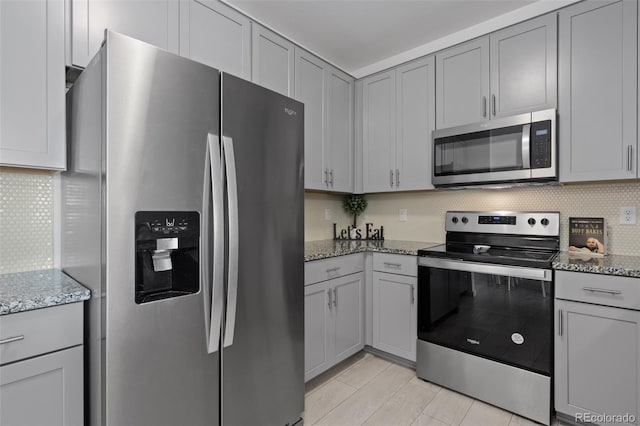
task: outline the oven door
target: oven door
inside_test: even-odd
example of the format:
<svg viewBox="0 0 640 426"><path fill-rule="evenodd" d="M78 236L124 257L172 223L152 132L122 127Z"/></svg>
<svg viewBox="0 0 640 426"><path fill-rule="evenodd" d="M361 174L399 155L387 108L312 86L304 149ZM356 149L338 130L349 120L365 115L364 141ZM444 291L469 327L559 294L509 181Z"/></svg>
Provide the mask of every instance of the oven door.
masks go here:
<svg viewBox="0 0 640 426"><path fill-rule="evenodd" d="M421 257L419 261L418 282L418 339L424 341L538 373L550 377L552 363L553 291L552 270L506 266Z"/></svg>

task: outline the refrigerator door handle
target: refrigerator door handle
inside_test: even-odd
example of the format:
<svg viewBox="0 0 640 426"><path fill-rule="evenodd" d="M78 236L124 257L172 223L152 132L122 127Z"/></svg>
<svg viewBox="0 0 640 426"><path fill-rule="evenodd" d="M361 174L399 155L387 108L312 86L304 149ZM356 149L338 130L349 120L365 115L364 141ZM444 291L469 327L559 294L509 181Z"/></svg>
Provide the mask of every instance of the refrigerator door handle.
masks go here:
<svg viewBox="0 0 640 426"><path fill-rule="evenodd" d="M221 325L224 303L224 222L223 175L222 160L220 148L220 139L218 135L208 134L207 141L207 165L210 171L211 183L211 194L213 209L213 267L211 287L211 297L209 331L207 349L208 353L216 353L219 349ZM203 238L209 238L206 233ZM205 195L205 200L209 199Z"/></svg>
<svg viewBox="0 0 640 426"><path fill-rule="evenodd" d="M236 174L236 167L233 143L233 139L229 137L223 136L223 153L225 161L227 184L228 220L229 220L228 233L228 271L227 294L227 302L224 337L223 342L224 347L230 347L233 343L236 317L238 276L239 248L239 233L238 194Z"/></svg>

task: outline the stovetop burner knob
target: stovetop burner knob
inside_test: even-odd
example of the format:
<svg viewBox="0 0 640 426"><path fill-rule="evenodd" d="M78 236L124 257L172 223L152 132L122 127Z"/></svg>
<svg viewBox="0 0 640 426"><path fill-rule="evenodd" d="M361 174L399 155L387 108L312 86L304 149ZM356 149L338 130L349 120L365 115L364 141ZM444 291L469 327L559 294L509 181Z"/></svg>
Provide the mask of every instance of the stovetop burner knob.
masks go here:
<svg viewBox="0 0 640 426"><path fill-rule="evenodd" d="M455 216L453 216L452 219L451 219L454 224L456 224L458 222L458 218Z"/></svg>
<svg viewBox="0 0 640 426"><path fill-rule="evenodd" d="M533 218L529 218L528 220L528 224L533 226L534 224L535 226L536 220Z"/></svg>
<svg viewBox="0 0 640 426"><path fill-rule="evenodd" d="M549 225L549 220L547 218L543 218L542 220L541 218L541 223L544 227L545 226Z"/></svg>
<svg viewBox="0 0 640 426"><path fill-rule="evenodd" d="M468 218L465 216L463 216L462 219L461 219L464 224L468 223Z"/></svg>

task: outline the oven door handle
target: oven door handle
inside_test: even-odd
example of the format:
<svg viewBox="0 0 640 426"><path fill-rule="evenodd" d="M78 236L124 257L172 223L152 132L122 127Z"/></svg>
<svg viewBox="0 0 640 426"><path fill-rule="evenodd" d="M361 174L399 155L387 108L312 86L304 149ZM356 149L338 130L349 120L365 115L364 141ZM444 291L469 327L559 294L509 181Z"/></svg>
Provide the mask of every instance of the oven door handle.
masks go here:
<svg viewBox="0 0 640 426"><path fill-rule="evenodd" d="M535 268L521 267L471 262L425 257L419 257L418 264L420 266L459 271L481 273L486 274L546 281L552 281L552 270Z"/></svg>

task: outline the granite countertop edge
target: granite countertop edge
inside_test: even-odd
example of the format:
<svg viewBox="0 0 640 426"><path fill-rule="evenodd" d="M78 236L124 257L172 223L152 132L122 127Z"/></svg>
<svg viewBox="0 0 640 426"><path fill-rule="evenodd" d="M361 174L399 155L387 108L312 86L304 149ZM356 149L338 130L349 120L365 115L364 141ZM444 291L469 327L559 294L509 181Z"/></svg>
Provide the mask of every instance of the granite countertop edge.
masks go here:
<svg viewBox="0 0 640 426"><path fill-rule="evenodd" d="M91 294L89 290L57 268L42 270L4 274L0 274L0 316L83 301L88 300Z"/></svg>
<svg viewBox="0 0 640 426"><path fill-rule="evenodd" d="M316 241L306 241L304 260L306 262L359 253L370 252L374 252L417 256L418 249L432 247L442 243L415 241L391 240L318 240Z"/></svg>
<svg viewBox="0 0 640 426"><path fill-rule="evenodd" d="M598 274L627 277L640 278L640 256L612 255L607 255L603 257L592 257L588 255L582 255L561 251L551 265L554 270Z"/></svg>
<svg viewBox="0 0 640 426"><path fill-rule="evenodd" d="M394 240L366 241L349 241L319 240L305 242L305 262L330 258L346 255L365 252L377 252L408 255L417 255L417 251L422 248L432 247L441 243ZM589 273L607 275L640 278L640 256L612 255L601 257L593 257L586 255L578 255L564 251L561 251L551 265L554 270Z"/></svg>

